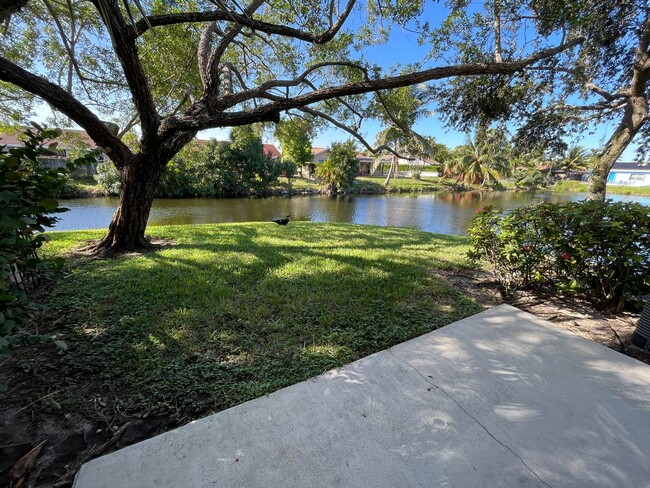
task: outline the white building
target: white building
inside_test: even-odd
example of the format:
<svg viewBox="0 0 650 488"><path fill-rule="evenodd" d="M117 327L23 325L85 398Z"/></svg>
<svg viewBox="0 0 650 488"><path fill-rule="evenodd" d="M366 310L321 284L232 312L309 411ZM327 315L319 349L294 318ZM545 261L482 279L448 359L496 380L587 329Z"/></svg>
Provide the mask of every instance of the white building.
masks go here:
<svg viewBox="0 0 650 488"><path fill-rule="evenodd" d="M607 182L614 185L646 186L650 186L650 163L648 162L639 163L631 162L616 162L610 171Z"/></svg>

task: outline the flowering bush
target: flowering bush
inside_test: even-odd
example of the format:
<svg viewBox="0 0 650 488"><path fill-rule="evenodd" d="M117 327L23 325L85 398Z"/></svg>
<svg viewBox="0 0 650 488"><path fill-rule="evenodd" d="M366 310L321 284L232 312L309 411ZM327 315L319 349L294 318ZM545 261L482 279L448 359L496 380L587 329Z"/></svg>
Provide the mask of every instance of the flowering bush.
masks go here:
<svg viewBox="0 0 650 488"><path fill-rule="evenodd" d="M487 262L507 295L515 289L541 285L549 286L560 292L579 293L599 307L622 307L626 300L637 300L650 291L650 208L637 203L584 201L556 205L547 203L519 208L506 213L487 207L478 211L468 231L473 247L470 258Z"/></svg>

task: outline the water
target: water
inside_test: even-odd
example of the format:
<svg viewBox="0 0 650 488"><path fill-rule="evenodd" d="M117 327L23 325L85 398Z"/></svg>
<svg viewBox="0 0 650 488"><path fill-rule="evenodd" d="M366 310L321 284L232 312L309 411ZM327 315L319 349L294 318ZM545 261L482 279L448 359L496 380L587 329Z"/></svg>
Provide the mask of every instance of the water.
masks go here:
<svg viewBox="0 0 650 488"><path fill-rule="evenodd" d="M569 192L565 193L527 192L483 192L449 193L440 193L396 195L345 195L333 197L317 196L217 199L207 198L185 199L156 199L149 218L149 225L195 224L229 222L265 221L290 214L292 220L323 222L340 222L413 228L444 234L463 234L478 208L493 204L497 208L510 209L532 203L577 201L585 198L585 194ZM55 230L70 230L107 228L118 202L116 197L64 200L64 205L72 210L61 215L61 221L57 223ZM650 197L611 196L617 201L636 201L650 206Z"/></svg>

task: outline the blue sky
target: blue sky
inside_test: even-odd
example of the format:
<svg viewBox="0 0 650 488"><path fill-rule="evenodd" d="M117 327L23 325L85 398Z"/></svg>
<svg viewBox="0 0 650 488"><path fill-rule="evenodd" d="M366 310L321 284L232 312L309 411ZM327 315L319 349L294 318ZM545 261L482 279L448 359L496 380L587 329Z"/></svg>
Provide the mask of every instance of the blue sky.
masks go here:
<svg viewBox="0 0 650 488"><path fill-rule="evenodd" d="M386 68L399 64L404 65L420 62L428 53L427 46L417 46L418 34L399 27L394 27L391 31L389 42L384 45L367 48L362 52L365 59ZM433 115L419 120L414 127L417 132L423 135L436 137L435 140L452 148L465 143L467 138L466 134L444 125L434 113ZM570 145L576 143L588 149L603 147L605 142L615 129L616 121L608 124L601 124L593 128L593 134L576 135L575 140L567 141ZM341 142L349 139L351 135L340 129L333 128L321 131L312 142L313 147L328 147L334 142ZM446 12L441 3L433 4L428 2L423 17L430 21L433 25L438 25L446 16ZM374 120L365 120L361 132L369 143L374 143L377 134L382 128L379 122ZM198 133L200 138L206 138L213 137L222 140L228 138L229 129L214 129ZM348 29L354 31L362 20L357 17L352 16L346 25ZM634 159L634 147L628 147L620 159L630 161ZM269 133L263 141L279 145Z"/></svg>
<svg viewBox="0 0 650 488"><path fill-rule="evenodd" d="M417 39L419 34L399 27L394 27L391 31L389 42L380 46L365 48L362 54L369 61L380 65L385 68L390 68L398 64L405 65L421 61L427 55L427 46L418 46ZM420 134L434 137L439 142L443 143L452 148L464 143L466 139L466 134L444 126L438 117L434 114L418 121L414 128ZM604 143L614 130L616 122L608 124L602 124L594 128L593 134L588 134L567 143L577 143L589 149L602 147ZM334 142L349 140L350 136L347 132L334 128L324 130L316 136L312 142L314 147L328 147ZM428 2L422 18L430 21L432 25L438 25L446 15L444 7L439 3L432 3ZM378 121L366 120L360 131L369 143L374 143L376 135L382 128ZM228 139L229 129L212 129L198 133L200 138L216 138L220 140ZM345 27L354 32L363 21L360 17L352 15ZM634 147L629 147L622 156L622 160L632 160L634 156ZM36 120L43 122L49 114L49 109L44 106ZM270 134L266 134L264 142L277 143Z"/></svg>

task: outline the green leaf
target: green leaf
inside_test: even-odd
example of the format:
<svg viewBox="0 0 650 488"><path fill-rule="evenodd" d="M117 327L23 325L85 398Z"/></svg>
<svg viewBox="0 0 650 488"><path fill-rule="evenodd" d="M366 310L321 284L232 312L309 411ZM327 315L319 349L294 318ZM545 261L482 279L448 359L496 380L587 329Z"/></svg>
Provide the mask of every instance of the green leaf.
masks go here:
<svg viewBox="0 0 650 488"><path fill-rule="evenodd" d="M44 198L37 202L37 204L41 206L47 211L52 211L56 210L58 206L58 202L56 199L50 198Z"/></svg>

